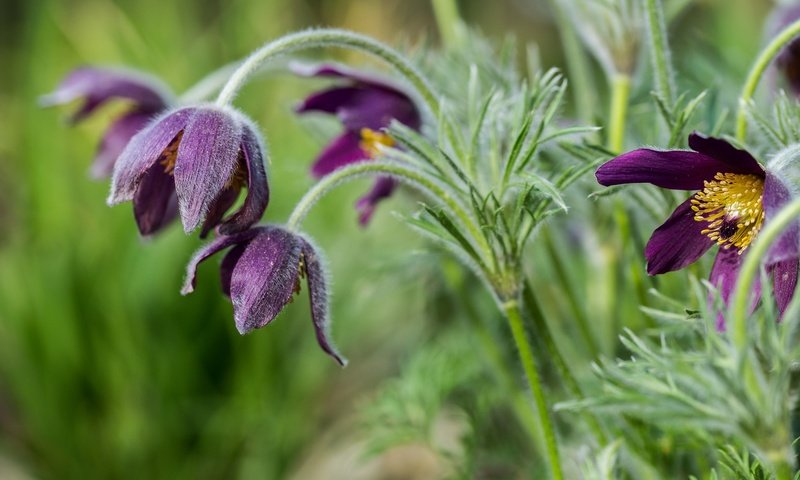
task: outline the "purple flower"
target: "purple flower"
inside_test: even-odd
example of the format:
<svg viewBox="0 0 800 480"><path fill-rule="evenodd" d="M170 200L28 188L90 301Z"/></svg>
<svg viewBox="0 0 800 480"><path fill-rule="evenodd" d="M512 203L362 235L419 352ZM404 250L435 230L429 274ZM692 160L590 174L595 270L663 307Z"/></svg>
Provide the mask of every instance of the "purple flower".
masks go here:
<svg viewBox="0 0 800 480"><path fill-rule="evenodd" d="M173 95L166 86L153 77L138 72L119 69L84 67L73 71L60 83L54 92L41 98L41 104L47 106L66 104L77 99L84 99L83 104L70 118L71 123L76 123L84 119L105 103L113 99L122 99L130 102L129 108L112 123L103 136L91 168L91 174L97 178L107 177L111 175L115 162L131 138L146 125L154 116L167 108L173 101Z"/></svg>
<svg viewBox="0 0 800 480"><path fill-rule="evenodd" d="M667 189L697 191L677 207L667 221L655 230L646 246L647 274L654 275L681 269L696 261L716 243L720 247L711 271L710 282L718 288L724 303L729 302L742 261L743 255L765 222L772 218L789 199L788 191L779 177L765 170L748 152L734 148L726 141L693 133L689 137L689 145L693 151L678 150L668 151L640 149L620 155L601 166L596 173L597 181L604 186L634 183L649 183ZM797 280L798 268L797 233L792 231L778 241L767 261L767 270L772 276L776 301L782 315L791 300ZM760 297L760 287L756 286L755 301Z"/></svg>
<svg viewBox="0 0 800 480"><path fill-rule="evenodd" d="M209 231L219 224L219 233L228 234L244 230L260 219L268 203L269 193L264 163L264 148L256 126L242 114L232 109L208 105L179 108L164 113L131 139L115 166L110 195L108 201L110 205L132 200L134 205L134 213L140 232L144 235L150 234L162 226L168 218L168 213L176 201L185 232L190 232L202 224L201 237L205 237ZM224 214L234 204L243 186L249 190L241 208L223 221Z"/></svg>
<svg viewBox="0 0 800 480"><path fill-rule="evenodd" d="M278 226L268 225L253 228L230 236L220 236L199 250L188 264L186 279L181 293L185 295L193 291L196 281L196 273L199 263L221 250L231 248L223 258L220 268L222 291L232 300L236 326L241 334L266 326L276 317L301 289L301 278L306 277L311 309L311 316L319 346L343 367L347 361L339 354L329 337L329 308L325 273L320 256L313 244L303 237Z"/></svg>
<svg viewBox="0 0 800 480"><path fill-rule="evenodd" d="M311 168L311 174L318 178L346 165L375 158L379 155L379 145L394 146L394 140L382 131L394 120L418 131L421 125L421 115L413 101L401 88L375 76L333 65L311 66L294 64L290 67L296 74L308 77L331 77L345 79L345 83L309 95L296 109L296 113L319 112L335 115L344 126L344 132L330 142L319 155ZM362 226L367 225L378 202L390 196L396 186L396 182L392 178L384 177L378 179L370 192L357 201L356 206L359 213L359 221Z"/></svg>
<svg viewBox="0 0 800 480"><path fill-rule="evenodd" d="M800 96L800 37L796 37L784 47L776 58L775 66L788 85L789 88L794 95ZM800 5L794 4L778 6L771 15L766 29L770 38L775 36L782 30L800 18Z"/></svg>

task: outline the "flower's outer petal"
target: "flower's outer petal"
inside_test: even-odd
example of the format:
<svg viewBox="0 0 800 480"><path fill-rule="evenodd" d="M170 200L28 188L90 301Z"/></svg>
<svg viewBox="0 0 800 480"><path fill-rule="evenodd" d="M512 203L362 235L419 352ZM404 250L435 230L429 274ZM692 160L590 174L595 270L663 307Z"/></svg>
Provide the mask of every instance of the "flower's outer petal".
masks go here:
<svg viewBox="0 0 800 480"><path fill-rule="evenodd" d="M200 238L205 238L214 227L219 224L221 220L230 207L235 203L239 195L240 188L225 188L220 194L212 203L206 215L201 229ZM236 232L219 232L222 234L228 234Z"/></svg>
<svg viewBox="0 0 800 480"><path fill-rule="evenodd" d="M794 95L800 95L800 38L795 37L791 42L784 46L776 58L775 65L780 72L784 75L785 79ZM788 2L787 4L777 6L768 19L767 28L767 38L771 39L781 31L792 23L800 18L800 5L795 2Z"/></svg>
<svg viewBox="0 0 800 480"><path fill-rule="evenodd" d="M312 111L322 112L336 115L348 130L359 131L363 128L377 130L387 127L394 119L414 129L418 129L422 121L418 110L412 100L401 92L381 87L357 86L344 86L327 89L311 95L295 108L296 113L306 113Z"/></svg>
<svg viewBox="0 0 800 480"><path fill-rule="evenodd" d="M302 254L308 285L312 319L318 342L321 348L342 366L347 365L347 360L339 354L330 337L330 319L326 275L322 260L314 246L307 239L302 239Z"/></svg>
<svg viewBox="0 0 800 480"><path fill-rule="evenodd" d="M229 111L214 107L200 107L195 109L185 128L178 149L174 172L180 214L185 232L189 233L197 227L207 214L212 204L225 187L237 165L243 126L240 120Z"/></svg>
<svg viewBox="0 0 800 480"><path fill-rule="evenodd" d="M194 109L190 107L168 112L157 118L130 140L116 162L112 179L111 191L107 201L110 206L126 201L132 200L143 175L155 163L160 163L166 150L174 141L178 141L178 135L184 129L191 114Z"/></svg>
<svg viewBox="0 0 800 480"><path fill-rule="evenodd" d="M172 221L176 213L174 209L175 201L175 189L173 177L164 171L164 166L155 163L142 178L133 200L134 214L137 225L141 235L146 236L155 233Z"/></svg>
<svg viewBox="0 0 800 480"><path fill-rule="evenodd" d="M354 98L363 90L354 86L343 86L341 87L334 87L311 94L302 102L295 107L295 113L302 114L312 112L320 112L335 115L343 105L351 104Z"/></svg>
<svg viewBox="0 0 800 480"><path fill-rule="evenodd" d="M248 243L242 243L233 247L224 257L221 263L220 267L221 287L224 295L230 298L231 294L230 295L231 280L234 268L238 262Z"/></svg>
<svg viewBox="0 0 800 480"><path fill-rule="evenodd" d="M307 77L330 77L347 79L359 84L403 92L403 88L390 79L377 74L349 68L345 66L330 63L316 64L310 64L298 62L291 62L289 65L289 70L296 75Z"/></svg>
<svg viewBox="0 0 800 480"><path fill-rule="evenodd" d="M197 268L200 263L212 255L226 248L236 245L244 244L260 233L262 229L254 228L233 235L225 236L220 236L209 242L200 248L193 256L187 265L187 270L183 286L180 294L185 295L191 293L194 289L196 282L196 278Z"/></svg>
<svg viewBox="0 0 800 480"><path fill-rule="evenodd" d="M265 165L265 148L254 126L245 122L241 145L241 152L247 172L247 194L241 208L221 224L219 230L223 234L230 234L247 228L260 220L269 203L269 188Z"/></svg>
<svg viewBox="0 0 800 480"><path fill-rule="evenodd" d="M797 285L798 273L798 268L800 268L800 259L796 258L792 258L771 265L773 280L773 292L781 317L782 317L793 297Z"/></svg>
<svg viewBox="0 0 800 480"><path fill-rule="evenodd" d="M244 334L268 324L276 317L291 300L299 281L301 252L301 243L298 237L284 229L268 226L259 229L258 233L247 245L233 268L230 283L230 294L234 308L234 317L237 329Z"/></svg>
<svg viewBox="0 0 800 480"><path fill-rule="evenodd" d="M713 137L708 137L693 131L689 136L688 143L691 148L696 151L726 164L728 168L717 171L729 173L750 174L764 176L764 169L751 154L744 150L738 149L733 146L725 140Z"/></svg>
<svg viewBox="0 0 800 480"><path fill-rule="evenodd" d="M744 255L740 255L738 250L734 248L720 248L716 256L711 271L709 279L710 283L717 289L725 307L729 306L732 294L733 294L740 268L744 259ZM750 309L751 312L755 309L761 296L761 286L760 279L756 279L752 294L753 296ZM720 332L725 330L725 320L723 312L719 312L717 316L717 328ZM715 295L710 293L708 299L709 306L713 306Z"/></svg>
<svg viewBox="0 0 800 480"><path fill-rule="evenodd" d="M59 85L54 92L43 97L40 101L42 105L47 106L64 104L79 98L85 98L84 104L72 117L73 122L83 119L108 100L114 98L122 98L131 100L136 104L137 108L154 113L164 109L172 100L172 95L162 82L151 76L139 72L108 68L82 67L71 72Z"/></svg>
<svg viewBox="0 0 800 480"><path fill-rule="evenodd" d="M597 181L602 185L607 186L635 183L649 183L664 188L682 190L700 190L704 188L704 181L713 179L714 175L719 172L725 172L729 170L727 164L707 155L695 152L683 150L661 151L649 149L637 149L614 158L602 165L596 172Z"/></svg>
<svg viewBox="0 0 800 480"><path fill-rule="evenodd" d="M708 250L715 242L700 232L707 226L707 222L699 222L694 220L694 213L691 207L691 197L675 209L667 221L654 231L645 248L645 256L647 260L647 271L649 275L655 275L681 269L694 262Z"/></svg>
<svg viewBox="0 0 800 480"><path fill-rule="evenodd" d="M379 177L370 191L356 202L356 208L359 213L359 222L361 226L367 226L370 220L378 203L382 200L389 197L393 192L397 185L397 181L389 177Z"/></svg>
<svg viewBox="0 0 800 480"><path fill-rule="evenodd" d="M117 159L135 134L144 129L150 121L153 116L148 113L144 113L140 111L136 111L124 115L113 122L106 131L101 141L90 171L92 177L97 179L111 176L115 163Z"/></svg>
<svg viewBox="0 0 800 480"><path fill-rule="evenodd" d="M768 172L766 176L762 198L762 203L765 214L765 223L769 223L793 198L789 190L782 180L775 174ZM767 258L767 263L775 263L786 260L797 258L800 254L800 226L799 222L795 220L786 229L771 246Z"/></svg>
<svg viewBox="0 0 800 480"><path fill-rule="evenodd" d="M360 147L361 137L357 132L347 131L333 140L325 147L311 167L311 173L315 178L319 178L347 165L362 161L369 160L369 155Z"/></svg>

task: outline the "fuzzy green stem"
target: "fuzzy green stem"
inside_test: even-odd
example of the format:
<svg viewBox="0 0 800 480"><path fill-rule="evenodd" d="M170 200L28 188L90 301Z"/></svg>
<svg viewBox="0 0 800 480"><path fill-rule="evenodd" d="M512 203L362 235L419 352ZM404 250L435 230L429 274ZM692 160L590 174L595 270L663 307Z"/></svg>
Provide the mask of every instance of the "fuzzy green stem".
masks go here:
<svg viewBox="0 0 800 480"><path fill-rule="evenodd" d="M766 255L771 245L795 218L800 215L800 200L795 200L783 209L770 221L763 228L748 252L741 268L734 292L733 302L731 307L732 313L732 324L731 333L734 344L741 350L748 344L748 326L747 319L751 297L752 285L759 271L762 258Z"/></svg>
<svg viewBox="0 0 800 480"><path fill-rule="evenodd" d="M564 6L560 0L548 0L558 27L559 35L564 52L570 85L573 94L577 116L585 122L593 122L595 101L590 76L590 69L586 53L577 34L573 23L567 14Z"/></svg>
<svg viewBox="0 0 800 480"><path fill-rule="evenodd" d="M341 183L371 174L376 174L389 176L409 185L444 204L452 213L456 215L467 230L483 255L484 260L492 259L492 250L480 228L474 220L447 189L431 178L419 171L399 163L384 161L369 161L356 163L339 169L325 176L318 182L302 197L291 214L287 222L287 228L292 229L298 228L316 202Z"/></svg>
<svg viewBox="0 0 800 480"><path fill-rule="evenodd" d="M737 117L737 123L736 138L740 141L744 141L746 136L747 126L746 109L755 92L760 80L768 66L772 61L780 52L785 45L789 43L792 39L800 34L800 20L798 20L785 28L768 44L758 56L749 73L740 96Z"/></svg>
<svg viewBox="0 0 800 480"><path fill-rule="evenodd" d="M466 37L464 25L460 17L456 0L431 0L439 31L444 45L451 48L463 45Z"/></svg>
<svg viewBox="0 0 800 480"><path fill-rule="evenodd" d="M288 34L266 44L251 54L232 75L220 93L216 101L217 105L228 105L253 73L259 70L269 60L298 50L321 47L339 47L348 48L366 53L381 59L390 65L408 81L429 108L434 118L439 116L439 100L426 79L397 51L382 43L367 36L339 29L314 29Z"/></svg>
<svg viewBox="0 0 800 480"><path fill-rule="evenodd" d="M518 306L517 301L512 300L504 302L503 309L509 323L512 333L527 380L535 401L544 438L553 480L563 480L563 476L556 435L550 417L546 400L538 372L534 355L526 334Z"/></svg>
<svg viewBox="0 0 800 480"><path fill-rule="evenodd" d="M670 60L670 55L667 37L665 19L663 5L661 0L644 0L647 13L647 17L651 54L655 76L657 90L662 99L670 105L673 100L674 96L673 75Z"/></svg>
<svg viewBox="0 0 800 480"><path fill-rule="evenodd" d="M630 78L627 74L617 73L611 79L611 100L609 118L607 143L608 149L615 153L620 153L623 147L628 103L630 92Z"/></svg>

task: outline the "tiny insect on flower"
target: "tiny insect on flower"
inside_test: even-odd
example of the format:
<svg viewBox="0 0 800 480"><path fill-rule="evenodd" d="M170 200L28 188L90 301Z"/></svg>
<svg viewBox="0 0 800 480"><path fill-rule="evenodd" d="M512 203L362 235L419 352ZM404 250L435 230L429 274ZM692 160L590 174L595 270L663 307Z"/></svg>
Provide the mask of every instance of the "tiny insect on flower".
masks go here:
<svg viewBox="0 0 800 480"><path fill-rule="evenodd" d="M101 141L90 170L95 179L111 176L115 162L132 137L146 126L152 118L169 107L174 101L173 94L164 84L154 77L133 70L93 67L84 67L73 70L51 93L40 98L40 104L44 106L63 105L82 98L84 103L70 118L70 123L76 123L85 119L110 100L127 100L131 105L107 129Z"/></svg>
<svg viewBox="0 0 800 480"><path fill-rule="evenodd" d="M264 162L265 149L256 125L242 114L230 108L210 105L199 105L172 110L160 116L134 137L120 156L114 171L108 204L112 205L131 200L134 204L134 214L141 233L145 235L152 233L154 227L161 224L170 204L171 199L175 197L184 229L188 234L202 223L201 238L218 225L221 233L228 234L244 230L260 219L268 204L269 192ZM242 187L248 190L244 203L238 211L223 220L223 216L235 202Z"/></svg>
<svg viewBox="0 0 800 480"><path fill-rule="evenodd" d="M230 248L223 259L220 268L223 293L232 300L236 326L240 333L244 334L267 325L289 304L300 290L301 278L306 277L309 294L312 320L320 347L341 365L345 365L346 361L337 351L329 336L329 311L326 276L319 252L308 239L278 226L269 225L252 228L236 234L219 237L200 249L188 264L186 279L181 292L185 295L194 291L198 264L221 250Z"/></svg>
<svg viewBox="0 0 800 480"><path fill-rule="evenodd" d="M330 77L343 79L347 83L311 94L296 109L297 113L319 112L335 115L344 126L344 132L329 143L319 155L311 168L311 174L318 178L346 165L375 158L381 155L381 148L394 146L394 140L383 131L394 120L418 131L421 126L421 114L412 99L398 86L376 76L334 65L309 66L294 64L290 68L298 75L310 77ZM368 224L379 201L390 196L398 183L386 176L377 179L371 191L357 201L356 206L359 213L359 223L364 226Z"/></svg>
<svg viewBox="0 0 800 480"><path fill-rule="evenodd" d="M680 150L666 151L640 149L620 155L601 166L596 173L597 181L605 186L635 183L649 183L663 188L696 191L691 197L678 206L666 222L656 229L646 245L647 272L652 276L684 268L697 260L715 244L720 247L710 274L710 282L718 288L724 303L729 302L744 255L764 224L787 202L786 188L779 177L767 171L746 151L734 148L726 141L693 133L689 138L689 145L693 151ZM767 270L772 276L774 293L780 312L783 313L791 300L797 280L798 258L796 247L791 247L784 243L776 248L786 250L771 256L775 260L767 262ZM760 286L756 286L754 300L760 299ZM724 319L720 316L719 328L724 328Z"/></svg>

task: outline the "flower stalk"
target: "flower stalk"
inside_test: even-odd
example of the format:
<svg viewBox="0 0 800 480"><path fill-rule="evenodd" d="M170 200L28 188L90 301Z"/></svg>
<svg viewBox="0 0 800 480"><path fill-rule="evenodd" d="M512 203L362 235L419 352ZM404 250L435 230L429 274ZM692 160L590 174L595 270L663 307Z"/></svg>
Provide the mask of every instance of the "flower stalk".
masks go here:
<svg viewBox="0 0 800 480"><path fill-rule="evenodd" d="M537 369L537 364L531 346L527 337L519 310L517 300L508 300L503 305L503 309L511 330L527 380L535 401L544 438L552 477L555 480L563 480L563 475L557 441L549 413L547 403Z"/></svg>
<svg viewBox="0 0 800 480"><path fill-rule="evenodd" d="M664 13L663 4L661 0L645 0L651 57L655 74L655 80L657 91L664 101L671 103L674 98L673 74L671 64L669 46L667 38L666 25Z"/></svg>
<svg viewBox="0 0 800 480"><path fill-rule="evenodd" d="M432 5L439 32L443 43L446 47L455 48L464 44L466 36L465 28L458 11L458 6L456 0L431 0Z"/></svg>
<svg viewBox="0 0 800 480"><path fill-rule="evenodd" d="M757 58L748 75L740 96L736 124L736 138L740 141L744 141L746 136L747 126L746 110L749 103L752 98L763 75L767 68L773 60L780 53L784 46L793 40L796 36L800 35L800 19L785 28L764 48Z"/></svg>
<svg viewBox="0 0 800 480"><path fill-rule="evenodd" d="M611 97L607 143L608 148L613 152L618 153L623 149L626 119L631 82L630 76L623 73L615 73L611 79Z"/></svg>

